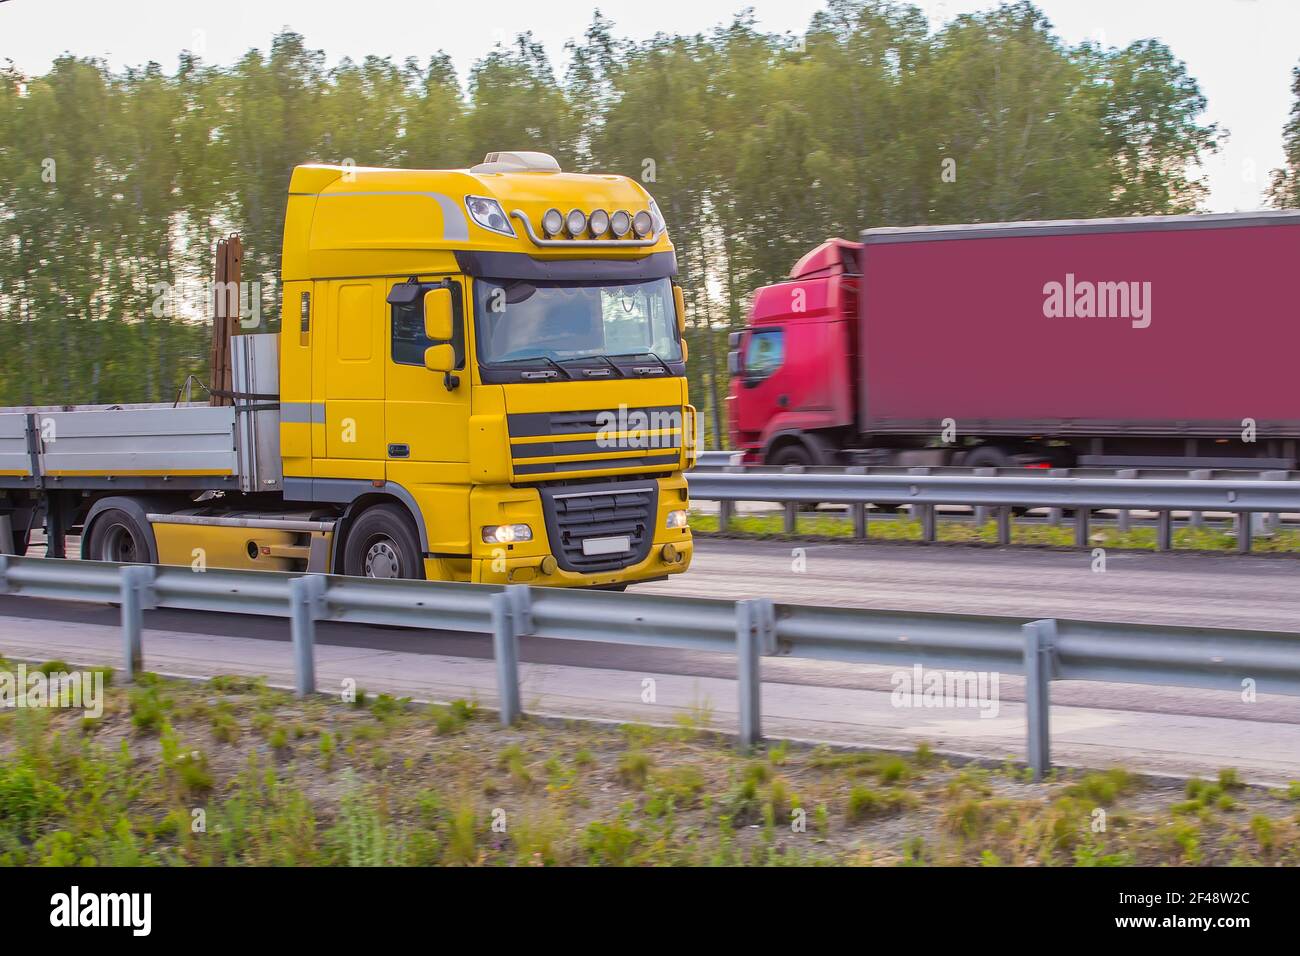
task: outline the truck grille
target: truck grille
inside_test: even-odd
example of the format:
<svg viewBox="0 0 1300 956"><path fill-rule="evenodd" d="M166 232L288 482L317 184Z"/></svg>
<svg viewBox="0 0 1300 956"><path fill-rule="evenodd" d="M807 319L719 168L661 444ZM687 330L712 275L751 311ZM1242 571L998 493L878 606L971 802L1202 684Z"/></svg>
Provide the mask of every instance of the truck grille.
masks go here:
<svg viewBox="0 0 1300 956"><path fill-rule="evenodd" d="M670 471L680 466L684 412L681 405L648 407L509 414L508 420L514 475L521 479L546 477L574 473L628 469L643 471ZM604 441L600 433L605 430L616 431L649 430L638 442L627 439ZM603 457L578 460L578 456L602 455Z"/></svg>
<svg viewBox="0 0 1300 956"><path fill-rule="evenodd" d="M539 489L549 538L558 563L565 570L583 573L593 573L617 570L640 562L648 555L654 535L654 523L657 512L657 484L653 482L630 481L546 486ZM583 541L621 537L628 538L629 549L609 554L586 554Z"/></svg>

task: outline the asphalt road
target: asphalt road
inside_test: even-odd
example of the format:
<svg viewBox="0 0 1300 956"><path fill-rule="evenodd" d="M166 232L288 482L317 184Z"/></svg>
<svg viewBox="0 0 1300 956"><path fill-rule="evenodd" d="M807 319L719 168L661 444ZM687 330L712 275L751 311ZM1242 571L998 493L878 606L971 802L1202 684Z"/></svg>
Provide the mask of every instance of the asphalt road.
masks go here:
<svg viewBox="0 0 1300 956"><path fill-rule="evenodd" d="M686 574L662 583L637 587L639 591L740 599L764 596L783 601L905 610L921 610L1300 631L1300 561L1288 555L1244 557L1233 554L1169 553L1108 551L1104 571L1095 571L1093 553L1020 547L1003 549L879 542L822 544L699 538L693 566Z"/></svg>
<svg viewBox="0 0 1300 956"><path fill-rule="evenodd" d="M666 582L637 587L642 592L735 598L765 596L787 601L906 609L1236 626L1300 631L1296 562L1282 558L1111 552L1104 572L1094 572L1091 554L1022 549L1006 550L891 545L807 544L801 557L790 543L701 539L692 571ZM1263 695L1247 706L1237 693L1118 684L1055 682L1052 705L1073 715L1081 735L1075 754L1080 761L1119 760L1175 773L1203 740L1208 751L1187 765L1201 771L1237 753L1269 780L1300 774L1300 703L1295 698ZM1024 747L1004 720L964 725L890 726L899 715L877 705L892 691L894 667L771 658L762 661L766 700L788 703L794 735L888 743L953 735L953 749L1007 755ZM705 686L726 708L736 664L731 655L596 643L548 641L524 637L519 652L559 712L593 716L633 704L643 674L676 681L683 699ZM418 672L429 700L457 692L491 697L490 640L483 635L320 622L316 640L348 674L368 670L369 688L401 687ZM286 620L158 609L145 614L147 667L195 675L243 666L267 674L288 664ZM19 656L61 655L72 661L114 660L117 652L117 610L107 607L0 595L0 650ZM1022 682L1009 675L1001 681L1001 699L1012 709L1024 700ZM815 726L798 718L824 710L838 716ZM644 717L633 709L620 718Z"/></svg>

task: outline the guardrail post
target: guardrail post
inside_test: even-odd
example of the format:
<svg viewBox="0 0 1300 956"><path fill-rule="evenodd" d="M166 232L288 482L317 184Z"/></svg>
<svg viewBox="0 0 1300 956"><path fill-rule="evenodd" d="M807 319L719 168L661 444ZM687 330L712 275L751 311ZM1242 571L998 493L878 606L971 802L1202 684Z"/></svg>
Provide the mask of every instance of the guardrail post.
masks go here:
<svg viewBox="0 0 1300 956"><path fill-rule="evenodd" d="M934 505L921 504L913 507L918 508L921 525L921 536L924 543L933 543L936 539L936 510Z"/></svg>
<svg viewBox="0 0 1300 956"><path fill-rule="evenodd" d="M316 693L314 657L315 621L321 612L325 586L325 578L316 574L311 574L291 579L289 583L290 599L291 636L293 648L296 695L301 698Z"/></svg>
<svg viewBox="0 0 1300 956"><path fill-rule="evenodd" d="M1050 768L1050 741L1049 724L1050 702L1050 683L1055 669L1054 662L1057 622L1049 619L1030 622L1022 626L1024 641L1025 698L1027 729L1027 762L1032 771L1034 780L1039 782Z"/></svg>
<svg viewBox="0 0 1300 956"><path fill-rule="evenodd" d="M784 502L784 533L792 535L797 534L797 519L800 506L800 502ZM784 466L782 472L786 474L801 474L805 472L805 467L797 465Z"/></svg>
<svg viewBox="0 0 1300 956"><path fill-rule="evenodd" d="M769 599L752 599L735 602L737 647L739 718L739 744L742 749L753 747L761 741L761 677L760 658L766 648L769 653L774 651L773 605Z"/></svg>
<svg viewBox="0 0 1300 956"><path fill-rule="evenodd" d="M1237 552L1242 553L1250 553L1252 549L1252 535L1253 529L1252 524L1253 518L1252 513L1243 511L1236 514L1235 520L1237 539Z"/></svg>
<svg viewBox="0 0 1300 956"><path fill-rule="evenodd" d="M1012 540L1012 508L1009 506L1001 506L996 509L998 543L1001 545L1010 545Z"/></svg>
<svg viewBox="0 0 1300 956"><path fill-rule="evenodd" d="M1130 531L1131 527L1131 512L1127 509L1121 509L1117 511L1117 530L1122 533L1126 533ZM1138 472L1136 469L1121 469L1117 471L1116 476L1121 479L1138 479Z"/></svg>
<svg viewBox="0 0 1300 956"><path fill-rule="evenodd" d="M853 523L853 537L858 540L864 540L868 539L868 506L864 503L855 503L850 506Z"/></svg>
<svg viewBox="0 0 1300 956"><path fill-rule="evenodd" d="M1059 527L1064 517L1064 508L1048 508L1048 521L1051 527ZM1070 473L1069 469L1059 468L1050 468L1047 473L1048 477L1070 477Z"/></svg>
<svg viewBox="0 0 1300 956"><path fill-rule="evenodd" d="M1280 523L1280 515L1276 513L1262 513L1257 516L1256 526L1253 530L1257 533L1263 535L1272 535L1277 531ZM1261 473L1260 478L1267 481L1287 481L1288 472L1279 470L1269 470Z"/></svg>
<svg viewBox="0 0 1300 956"><path fill-rule="evenodd" d="M153 577L153 568L142 566L128 566L122 568L120 574L120 609L124 656L124 680L132 683L143 670L143 657L142 644L143 610L147 600L147 592Z"/></svg>
<svg viewBox="0 0 1300 956"><path fill-rule="evenodd" d="M1173 544L1173 529L1172 512L1163 510L1157 513L1157 550L1162 551L1172 550Z"/></svg>
<svg viewBox="0 0 1300 956"><path fill-rule="evenodd" d="M1074 530L1075 546L1081 548L1088 548L1089 542L1090 508L1081 506L1074 509Z"/></svg>
<svg viewBox="0 0 1300 956"><path fill-rule="evenodd" d="M868 505L864 503L851 503L849 507L853 525L853 537L857 540L866 540L868 536ZM866 474L866 469L862 466L850 466L845 469L845 474L860 475Z"/></svg>
<svg viewBox="0 0 1300 956"><path fill-rule="evenodd" d="M497 675L500 720L503 726L511 726L521 717L521 709L518 674L518 655L517 636L511 598L506 592L491 596L491 613L493 629L493 644Z"/></svg>
<svg viewBox="0 0 1300 956"><path fill-rule="evenodd" d="M978 505L973 508L974 523L977 533L990 519L990 514L996 514L996 508L984 505ZM995 477L997 473L996 468L982 467L973 469L973 475L979 477Z"/></svg>
<svg viewBox="0 0 1300 956"><path fill-rule="evenodd" d="M6 513L0 515L0 555L14 554L14 541L12 521L11 516Z"/></svg>
<svg viewBox="0 0 1300 956"><path fill-rule="evenodd" d="M1212 470L1208 469L1194 469L1189 472L1189 478L1193 480L1211 480L1213 476ZM1189 524L1193 527L1200 527L1204 525L1204 513L1199 511L1192 511L1189 517Z"/></svg>
<svg viewBox="0 0 1300 956"><path fill-rule="evenodd" d="M730 500L719 500L719 531L724 533L729 531L734 513L734 502Z"/></svg>

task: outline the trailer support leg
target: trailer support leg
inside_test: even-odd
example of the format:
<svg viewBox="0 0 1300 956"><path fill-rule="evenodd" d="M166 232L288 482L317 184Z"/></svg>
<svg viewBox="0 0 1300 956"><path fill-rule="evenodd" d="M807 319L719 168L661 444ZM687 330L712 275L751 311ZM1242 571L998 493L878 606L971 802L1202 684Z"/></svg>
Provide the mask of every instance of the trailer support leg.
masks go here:
<svg viewBox="0 0 1300 956"><path fill-rule="evenodd" d="M50 491L47 495L46 508L46 533L47 539L46 556L52 558L66 558L66 552L67 512L63 494Z"/></svg>

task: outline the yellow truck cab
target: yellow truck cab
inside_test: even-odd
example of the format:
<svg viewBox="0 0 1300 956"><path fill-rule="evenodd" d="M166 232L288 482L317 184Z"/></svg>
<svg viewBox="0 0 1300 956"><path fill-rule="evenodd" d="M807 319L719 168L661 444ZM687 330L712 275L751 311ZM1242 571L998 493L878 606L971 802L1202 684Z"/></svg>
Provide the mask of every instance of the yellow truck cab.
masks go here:
<svg viewBox="0 0 1300 956"><path fill-rule="evenodd" d="M17 434L25 434L31 468L15 470L0 506L20 550L23 529L42 519L54 538L80 530L84 557L204 565L326 571L364 576L613 588L683 572L692 560L685 470L693 464L695 411L687 401L683 307L674 251L658 207L638 183L623 176L564 173L545 153L502 152L465 171L398 170L312 165L295 168L289 190L282 258L282 321L278 335L235 335L232 340L233 404L13 410L0 415L0 464L22 462ZM148 456L139 435L170 441L172 453ZM87 453L102 469L71 468L71 453ZM75 442L99 425L93 448ZM229 447L214 436L229 426Z"/></svg>

